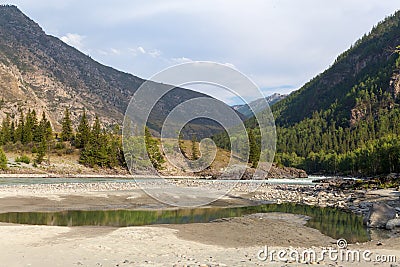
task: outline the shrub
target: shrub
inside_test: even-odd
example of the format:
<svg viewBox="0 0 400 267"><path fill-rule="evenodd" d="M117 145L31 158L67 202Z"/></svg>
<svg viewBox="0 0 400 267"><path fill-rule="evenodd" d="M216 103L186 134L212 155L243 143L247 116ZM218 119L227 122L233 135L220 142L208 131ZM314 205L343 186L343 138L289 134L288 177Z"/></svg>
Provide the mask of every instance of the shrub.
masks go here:
<svg viewBox="0 0 400 267"><path fill-rule="evenodd" d="M65 143L61 142L57 142L59 143L56 143L55 148L55 149L59 150L67 148L66 147Z"/></svg>
<svg viewBox="0 0 400 267"><path fill-rule="evenodd" d="M31 160L27 155L23 155L21 156L16 158L15 161L16 162L21 162L26 164L30 164Z"/></svg>

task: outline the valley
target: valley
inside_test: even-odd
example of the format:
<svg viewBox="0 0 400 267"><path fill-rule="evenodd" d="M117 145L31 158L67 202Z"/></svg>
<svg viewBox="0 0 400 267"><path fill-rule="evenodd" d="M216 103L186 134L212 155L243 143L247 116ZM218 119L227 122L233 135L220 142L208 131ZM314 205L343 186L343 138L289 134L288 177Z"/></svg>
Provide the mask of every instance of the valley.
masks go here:
<svg viewBox="0 0 400 267"><path fill-rule="evenodd" d="M0 5L0 251L0 265L11 266L261 266L300 266L312 264L323 266L397 266L400 257L400 10L386 17L344 52L326 69L296 90L286 94L283 90L294 86L283 81L296 72L275 62L270 77L277 86L258 88L262 97L239 105L222 92L213 92L217 99L198 90L185 89L185 83L177 85L147 80L100 63L93 59L80 43L87 36L70 33L60 38L51 35L14 5ZM155 10L139 9L145 3L137 4L140 15L121 20L133 29L121 28L121 40L129 32L138 39L160 35L170 27L177 31L181 28L172 22L172 17L191 21L191 16L168 16L168 24L158 21L165 7L151 4ZM188 65L192 71L205 66L187 57L167 59L163 51L145 45L129 48L133 66L144 62L143 69L155 63ZM190 102L189 109L202 111L202 115L188 121L172 135L163 135L167 123L176 126L178 119L169 121L171 113L189 113L181 107ZM201 40L164 38L156 44L177 47L184 53ZM236 123L225 129L219 121L210 119L214 107L211 103L223 105L228 114L218 114L222 118L233 116ZM273 259L267 251L304 251L309 258ZM115 11L113 6L103 14L104 21L96 26L111 36ZM150 14L156 26L149 34L131 26ZM147 100L172 87L155 103L143 125L130 114L139 116L150 107ZM327 249L349 257L366 251L370 257L356 260L323 257ZM236 78L237 67L231 63L221 63L230 82L241 84ZM124 57L121 51L112 47L107 50L87 50L105 56ZM248 48L244 65L262 66L252 60ZM197 34L214 32L204 27L196 27ZM261 91L270 92L276 88L283 91L264 97ZM142 88L149 90L136 100L135 93ZM231 26L229 34L240 32L241 28ZM211 67L206 73L212 77L216 72ZM242 8L239 17L250 17ZM322 253L322 258L315 258L311 252ZM206 101L196 106L198 97ZM242 100L249 96L234 95ZM185 75L196 77L190 70ZM266 55L268 49L258 47ZM283 63L289 54L280 58ZM248 36L240 39L245 44Z"/></svg>

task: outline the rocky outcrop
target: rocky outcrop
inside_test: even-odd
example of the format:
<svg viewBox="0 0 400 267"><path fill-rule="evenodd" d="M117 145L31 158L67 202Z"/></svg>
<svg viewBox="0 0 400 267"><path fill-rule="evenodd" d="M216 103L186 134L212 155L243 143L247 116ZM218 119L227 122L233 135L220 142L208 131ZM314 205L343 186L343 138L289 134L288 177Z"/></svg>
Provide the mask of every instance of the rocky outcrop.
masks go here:
<svg viewBox="0 0 400 267"><path fill-rule="evenodd" d="M394 219L396 216L396 209L386 204L382 203L375 203L371 206L368 216L367 214L367 219L366 223L368 227L375 228L386 228L388 221Z"/></svg>
<svg viewBox="0 0 400 267"><path fill-rule="evenodd" d="M309 176L308 175L304 170L291 167L280 167L275 164L273 164L270 169L267 177L270 178L306 178Z"/></svg>
<svg viewBox="0 0 400 267"><path fill-rule="evenodd" d="M396 96L397 98L400 94L400 70L398 73L394 74L390 83L390 85L392 89L392 90Z"/></svg>
<svg viewBox="0 0 400 267"><path fill-rule="evenodd" d="M250 179L260 180L272 178L277 179L286 179L307 178L308 174L303 170L290 167L280 167L275 164L271 164L273 165L269 168L264 167L259 165L260 168L256 171L255 169L249 168L246 169L241 177L242 180L252 180ZM230 168L232 169L222 172L218 172L209 170L208 175L216 179L232 179L232 177L239 177L240 173L244 171L240 168Z"/></svg>

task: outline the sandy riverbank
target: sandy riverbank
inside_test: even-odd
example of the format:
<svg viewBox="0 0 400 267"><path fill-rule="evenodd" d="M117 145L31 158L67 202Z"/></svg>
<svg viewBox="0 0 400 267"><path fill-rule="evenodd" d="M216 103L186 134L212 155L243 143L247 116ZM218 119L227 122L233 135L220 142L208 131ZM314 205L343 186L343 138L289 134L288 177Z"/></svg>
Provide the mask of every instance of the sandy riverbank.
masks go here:
<svg viewBox="0 0 400 267"><path fill-rule="evenodd" d="M74 227L76 228L40 226L0 225L1 266L152 266L302 266L294 261L290 263L261 261L257 258L257 252L266 245L272 250L293 248L302 251L306 249L314 248L318 251L323 247L331 247L336 248L332 239L323 235L317 231L306 227L302 225L302 219L293 215L281 217L277 215L261 221L251 218L236 218L231 221L201 224L120 228ZM360 250L369 249L375 255L393 255L400 259L400 243L398 239L384 241L382 246L377 246L377 241L359 245L352 245L349 249ZM389 263L381 264L374 262L363 262L351 263L334 261L327 259L318 263L319 266L397 266Z"/></svg>
<svg viewBox="0 0 400 267"><path fill-rule="evenodd" d="M270 214L259 217L254 215L208 223L119 228L99 227L61 227L0 224L0 266L11 266L268 266L285 266L283 262L276 262L271 265L269 261L264 262L257 259L256 253L266 245L271 249L294 248L301 250L309 248L335 247L335 240L322 234L317 230L304 226L306 217L288 214ZM77 183L73 184L20 185L0 187L0 212L17 211L43 211L72 209L159 208L163 206L140 190L135 183ZM254 192L249 191L245 185L239 184L232 189L229 195L210 204L217 206L249 205L260 200L299 202L326 205L341 200L347 205L355 205L353 198L363 193L364 201L397 198L396 192L340 192L327 192L317 186L262 185ZM376 255L395 255L400 265L400 239L394 238L386 240L375 240L362 244L349 245L351 249L369 249ZM320 262L319 266L398 266L388 263L380 265L375 262L362 262L354 264L326 259ZM217 190L228 184L202 181L179 181L175 182L180 186L205 187L210 185ZM291 262L287 266L300 266L295 262Z"/></svg>

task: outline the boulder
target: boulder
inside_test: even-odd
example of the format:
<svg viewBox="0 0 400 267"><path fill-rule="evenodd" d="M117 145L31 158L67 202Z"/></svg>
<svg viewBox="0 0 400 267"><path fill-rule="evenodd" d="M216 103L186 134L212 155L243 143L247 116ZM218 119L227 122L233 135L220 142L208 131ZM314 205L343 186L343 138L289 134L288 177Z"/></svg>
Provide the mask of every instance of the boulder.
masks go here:
<svg viewBox="0 0 400 267"><path fill-rule="evenodd" d="M396 215L396 211L395 208L383 203L374 203L370 209L368 216L367 214L367 219L366 223L368 227L375 228L386 228L386 225L389 220L394 219Z"/></svg>
<svg viewBox="0 0 400 267"><path fill-rule="evenodd" d="M397 219L392 219L387 222L386 227L387 230L391 230L397 227L400 227L400 218L395 218Z"/></svg>

